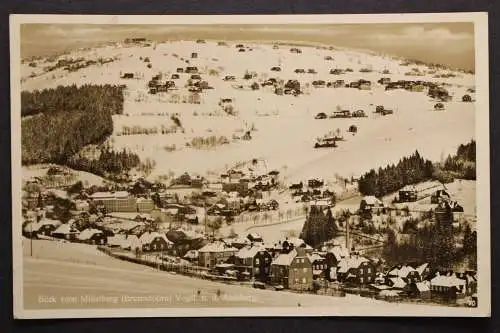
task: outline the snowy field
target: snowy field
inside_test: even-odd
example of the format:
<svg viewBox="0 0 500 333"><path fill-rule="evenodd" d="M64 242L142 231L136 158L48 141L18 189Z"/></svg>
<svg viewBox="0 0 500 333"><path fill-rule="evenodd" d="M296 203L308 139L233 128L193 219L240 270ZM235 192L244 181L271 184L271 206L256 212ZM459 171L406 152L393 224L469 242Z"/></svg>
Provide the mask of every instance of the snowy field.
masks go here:
<svg viewBox="0 0 500 333"><path fill-rule="evenodd" d="M360 314L366 314L367 306L382 306L388 309L398 307L398 311L429 311L436 308L431 305L395 304L349 295L343 298L315 295L299 294L283 291L260 290L243 286L230 285L156 271L151 268L114 259L98 252L96 248L88 245L37 240L33 241L33 256L30 256L29 243L25 238L23 243L24 253L23 267L24 279L24 305L26 309L85 308L133 308L206 307L296 307L300 303L301 307L328 307L331 314L342 312L339 307L360 307ZM38 302L40 296L54 296L57 302L53 303ZM154 302L142 302L149 297L154 297ZM62 297L68 302L63 304ZM196 295L200 289L200 296ZM76 298L76 302L70 303Z"/></svg>
<svg viewBox="0 0 500 333"><path fill-rule="evenodd" d="M418 149L422 156L435 161L456 151L457 146L474 138L475 118L474 103L462 103L461 98L468 88L475 87L474 75L458 73L453 78L434 78L434 72L423 66L402 66L399 60L358 51L317 49L313 47L302 47L302 54L292 54L286 45L274 50L271 45L259 44L248 45L247 52L238 52L234 45L220 46L213 42L198 44L188 41L152 45L148 47L117 45L83 51L76 51L61 58L116 58L116 61L102 65L95 65L70 73L60 69L44 74L38 68L51 64L40 60L35 77L28 78L31 68L23 64L23 90L40 89L71 84L127 84L124 114L114 116L114 133L110 140L117 149L130 148L144 158L156 160L156 168L151 176L163 175L171 171L177 174L185 171L206 175L208 170L221 171L237 162L258 158L266 159L269 168L280 169L290 182L314 177L332 178L336 174L344 176L357 176L371 169L394 162ZM146 86L151 77L161 72L168 78L180 67L196 66L200 69L202 78L214 88L201 93L201 104L169 103L173 95L187 96L186 82L189 74L181 74L175 85L180 88L172 92L153 95L148 94ZM433 111L434 101L429 99L425 93L400 90L385 91L383 87L375 82L383 76L395 81L400 79L445 82L454 100L446 103L446 111ZM270 77L284 80L299 79L305 94L298 97L288 95L276 96L270 87L263 87L253 92L249 87L252 82L261 82ZM178 112L185 133L138 135L121 135L124 126L133 126L167 128L174 124L169 115ZM338 79L348 82L364 79L372 81L372 89L367 91L349 88L316 88L309 84L314 80L334 81ZM212 135L225 136L232 142L214 149L201 150L185 146L193 137L207 137ZM316 138L338 128L347 140L334 149L312 149ZM363 109L368 114L368 118L332 119L317 120L313 117L320 112L331 114L338 106L352 111ZM221 98L231 98L238 116L226 116L218 104ZM232 135L241 135L252 127L256 128L250 141L232 141ZM395 110L393 115L381 116L374 113L376 104ZM354 72L332 76L328 71L335 68L352 68ZM318 74L295 74L295 68L314 69ZM133 72L139 79L119 79L124 72ZM413 68L417 68L424 76L405 76ZM358 126L358 133L354 136L346 132L350 125ZM255 72L256 77L250 80L242 80L246 71ZM235 75L236 82L223 81L225 75ZM141 58L150 58L151 69ZM274 66L280 66L280 72L269 71ZM190 59L192 51L198 53L197 59ZM373 72L365 73L358 71L367 67ZM176 151L166 151L165 147L175 146ZM244 89L236 89L233 85L242 85ZM332 56L334 60L325 60L325 56ZM380 74L386 69L392 74ZM451 72L438 70L437 74Z"/></svg>

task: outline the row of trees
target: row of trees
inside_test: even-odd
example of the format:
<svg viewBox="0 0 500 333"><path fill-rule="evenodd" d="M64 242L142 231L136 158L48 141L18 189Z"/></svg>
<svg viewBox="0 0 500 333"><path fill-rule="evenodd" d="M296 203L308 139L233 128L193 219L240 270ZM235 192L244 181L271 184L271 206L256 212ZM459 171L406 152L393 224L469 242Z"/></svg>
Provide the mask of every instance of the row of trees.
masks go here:
<svg viewBox="0 0 500 333"><path fill-rule="evenodd" d="M85 85L81 87L71 86L32 92L23 92L23 98L21 107L23 115L36 115L22 120L22 164L48 163L67 164L69 158L78 152L86 145L102 143L113 132L112 114L122 113L123 107L123 95L121 87L108 85L100 86Z"/></svg>
<svg viewBox="0 0 500 333"><path fill-rule="evenodd" d="M306 244L316 247L322 243L330 240L336 237L338 232L337 225L330 209L326 210L326 215L321 208L313 205L310 209L308 216L305 222L301 233L300 238L304 240Z"/></svg>
<svg viewBox="0 0 500 333"><path fill-rule="evenodd" d="M101 149L98 159L87 159L86 157L79 155L75 155L69 158L66 164L73 169L85 171L101 176L106 176L110 174L119 174L127 171L140 165L140 160L137 154L126 151L125 149L120 152L116 152L106 147Z"/></svg>
<svg viewBox="0 0 500 333"><path fill-rule="evenodd" d="M358 182L359 186L359 191L364 195L368 195L383 196L398 190L406 185L418 183L433 178L434 167L431 161L423 159L417 151L409 157L405 157L396 164L389 165L376 171L373 169L361 176Z"/></svg>
<svg viewBox="0 0 500 333"><path fill-rule="evenodd" d="M451 225L436 225L430 225L419 228L415 233L409 234L405 242L398 242L396 235L393 229L388 229L387 234L387 243L383 252L384 257L389 263L396 264L407 262L429 262L438 267L445 269L451 269L453 264L457 262L459 258L459 254L456 248L454 239L454 235Z"/></svg>
<svg viewBox="0 0 500 333"><path fill-rule="evenodd" d="M39 113L45 113L62 111L66 112L85 111L94 111L91 106L113 114L121 114L123 110L123 86L119 86L106 84L107 85L84 85L79 87L75 85L65 86L59 86L55 88L41 90L27 91L21 91L21 116L27 116Z"/></svg>
<svg viewBox="0 0 500 333"><path fill-rule="evenodd" d="M473 180L477 179L476 178L476 143L473 139L469 143L460 145L457 150L456 155L447 157L444 162L443 169L451 172L458 178Z"/></svg>

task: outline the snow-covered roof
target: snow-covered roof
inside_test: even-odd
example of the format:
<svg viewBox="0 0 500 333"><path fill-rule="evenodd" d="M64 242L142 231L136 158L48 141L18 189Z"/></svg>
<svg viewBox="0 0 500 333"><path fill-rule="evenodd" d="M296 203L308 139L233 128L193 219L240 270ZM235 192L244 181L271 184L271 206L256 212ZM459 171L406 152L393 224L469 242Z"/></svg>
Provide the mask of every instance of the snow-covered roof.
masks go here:
<svg viewBox="0 0 500 333"><path fill-rule="evenodd" d="M247 246L242 248L236 253L236 257L241 258L239 259L249 258L253 258L258 252L262 251L266 251L266 249L260 244L249 247Z"/></svg>
<svg viewBox="0 0 500 333"><path fill-rule="evenodd" d="M338 261L339 261L344 258L348 257L349 253L346 247L344 246L336 245L338 246L333 246L332 248L328 249L328 252L332 253Z"/></svg>
<svg viewBox="0 0 500 333"><path fill-rule="evenodd" d="M415 268L421 277L428 266L429 264L427 263L425 263L417 267Z"/></svg>
<svg viewBox="0 0 500 333"><path fill-rule="evenodd" d="M293 250L286 254L281 254L276 257L272 262L272 265L287 266L288 266L292 263L293 259L297 256L297 252L294 248Z"/></svg>
<svg viewBox="0 0 500 333"><path fill-rule="evenodd" d="M430 291L430 286L428 282L426 281L422 282L418 282L416 283L416 287L419 292L423 292Z"/></svg>
<svg viewBox="0 0 500 333"><path fill-rule="evenodd" d="M82 240L82 241L91 239L95 234L102 234L102 231L98 230L99 229L88 228L84 230L78 235L77 234L77 239Z"/></svg>
<svg viewBox="0 0 500 333"><path fill-rule="evenodd" d="M194 259L198 258L198 251L194 250L189 250L184 256L185 259Z"/></svg>
<svg viewBox="0 0 500 333"><path fill-rule="evenodd" d="M92 197L90 198L97 199L121 199L129 197L129 193L126 191L118 191L114 192L96 192L90 196Z"/></svg>
<svg viewBox="0 0 500 333"><path fill-rule="evenodd" d="M458 278L454 275L449 276L437 275L437 276L430 280L431 286L453 287L458 287L466 285L466 281Z"/></svg>
<svg viewBox="0 0 500 333"><path fill-rule="evenodd" d="M212 243L206 244L205 246L198 250L201 253L207 252L211 253L220 252L220 253L225 252L232 252L236 253L238 250L232 246L228 246L226 243L222 242L214 242Z"/></svg>
<svg viewBox="0 0 500 333"><path fill-rule="evenodd" d="M141 244L149 244L155 240L157 238L163 239L167 244L174 244L169 240L168 240L165 234L157 232L145 232L147 233L143 233L139 238Z"/></svg>
<svg viewBox="0 0 500 333"><path fill-rule="evenodd" d="M41 228L46 225L51 225L55 227L57 227L62 223L58 220L54 220L45 218L37 222L31 222L27 224L24 228L24 231L29 232L37 232Z"/></svg>
<svg viewBox="0 0 500 333"><path fill-rule="evenodd" d="M399 268L395 268L389 272L389 275L398 277L405 278L412 272L418 272L417 270L410 266L406 265Z"/></svg>
<svg viewBox="0 0 500 333"><path fill-rule="evenodd" d="M306 255L308 256L310 261L313 262L319 260L324 260L324 257L323 257L316 253L314 253Z"/></svg>
<svg viewBox="0 0 500 333"><path fill-rule="evenodd" d="M61 234L78 234L79 232L79 231L71 227L70 223L65 223L67 224L62 224L57 228L54 231L54 233Z"/></svg>
<svg viewBox="0 0 500 333"><path fill-rule="evenodd" d="M362 263L366 262L370 261L369 260L363 257L350 257L348 258L344 258L339 262L338 267L339 267L338 272L341 273L346 273L352 268L358 268Z"/></svg>
<svg viewBox="0 0 500 333"><path fill-rule="evenodd" d="M366 196L362 198L364 200L366 204L371 205L382 205L382 201L374 196Z"/></svg>
<svg viewBox="0 0 500 333"><path fill-rule="evenodd" d="M399 190L401 191L417 191L416 187L413 185L408 185L404 186L404 187Z"/></svg>
<svg viewBox="0 0 500 333"><path fill-rule="evenodd" d="M400 277L393 277L389 279L393 284L393 286L391 287L398 289L402 289L406 286L406 282Z"/></svg>

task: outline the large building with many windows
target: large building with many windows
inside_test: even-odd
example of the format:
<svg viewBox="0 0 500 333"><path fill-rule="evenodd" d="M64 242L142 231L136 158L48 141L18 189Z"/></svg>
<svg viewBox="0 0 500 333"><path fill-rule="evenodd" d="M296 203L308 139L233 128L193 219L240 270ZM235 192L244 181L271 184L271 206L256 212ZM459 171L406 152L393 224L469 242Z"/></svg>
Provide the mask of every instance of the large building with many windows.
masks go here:
<svg viewBox="0 0 500 333"><path fill-rule="evenodd" d="M107 212L137 212L137 205L136 198L125 191L118 191L116 192L97 192L92 194L91 198L96 204L104 206Z"/></svg>

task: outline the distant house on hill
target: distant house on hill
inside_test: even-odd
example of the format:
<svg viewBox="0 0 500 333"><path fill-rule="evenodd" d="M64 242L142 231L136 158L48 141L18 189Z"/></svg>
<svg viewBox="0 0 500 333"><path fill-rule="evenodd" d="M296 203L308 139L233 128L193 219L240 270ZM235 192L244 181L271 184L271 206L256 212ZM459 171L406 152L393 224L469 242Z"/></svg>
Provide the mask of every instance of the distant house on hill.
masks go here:
<svg viewBox="0 0 500 333"><path fill-rule="evenodd" d="M417 200L417 191L415 187L415 186L408 185L404 187L399 191L399 202L413 202Z"/></svg>
<svg viewBox="0 0 500 333"><path fill-rule="evenodd" d="M364 196L360 203L360 211L365 212L375 212L380 210L384 208L384 205L382 201L374 196Z"/></svg>

